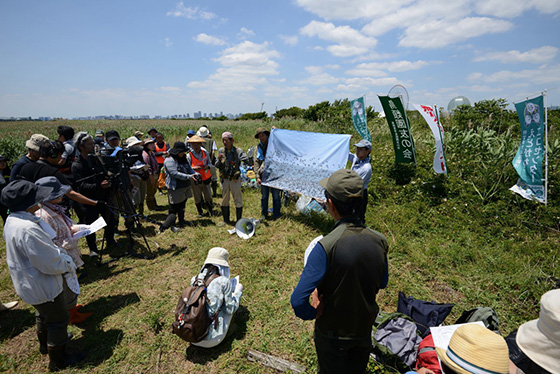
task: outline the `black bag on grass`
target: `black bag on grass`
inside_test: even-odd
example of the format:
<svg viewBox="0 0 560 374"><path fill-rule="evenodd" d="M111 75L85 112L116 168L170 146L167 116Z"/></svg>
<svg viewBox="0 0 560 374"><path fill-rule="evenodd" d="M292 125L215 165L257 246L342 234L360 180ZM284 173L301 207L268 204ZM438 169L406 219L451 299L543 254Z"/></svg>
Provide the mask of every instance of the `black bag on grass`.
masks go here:
<svg viewBox="0 0 560 374"><path fill-rule="evenodd" d="M410 317L415 321L422 336L425 334L429 327L439 326L449 314L455 304L442 304L431 301L431 302L415 299L409 295L408 299L402 292L399 292L398 299L398 306L397 311Z"/></svg>

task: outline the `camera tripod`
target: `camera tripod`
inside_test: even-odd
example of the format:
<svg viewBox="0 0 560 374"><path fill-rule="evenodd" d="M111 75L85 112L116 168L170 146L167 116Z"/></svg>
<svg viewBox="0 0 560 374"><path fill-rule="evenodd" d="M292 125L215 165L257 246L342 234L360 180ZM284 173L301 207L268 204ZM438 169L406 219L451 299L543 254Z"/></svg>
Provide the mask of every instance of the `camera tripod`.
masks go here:
<svg viewBox="0 0 560 374"><path fill-rule="evenodd" d="M112 183L111 190L110 201L117 205L114 206L107 204L107 207L114 216L118 217L120 216L124 218L127 235L129 239L129 243L128 250L122 255L113 257L111 258L116 259L127 256L144 259L153 259L154 255L142 255L137 253L134 249L134 238L132 234L132 229L135 227L139 228L140 233L149 252L152 253L148 242L143 232L140 220L141 218L153 223L157 223L148 217L137 214L133 203L131 194L129 189L125 187L122 183ZM103 237L102 245L99 257L99 263L101 265L103 249L105 240ZM112 182L116 182L119 179L117 178ZM107 224L113 224L112 222Z"/></svg>

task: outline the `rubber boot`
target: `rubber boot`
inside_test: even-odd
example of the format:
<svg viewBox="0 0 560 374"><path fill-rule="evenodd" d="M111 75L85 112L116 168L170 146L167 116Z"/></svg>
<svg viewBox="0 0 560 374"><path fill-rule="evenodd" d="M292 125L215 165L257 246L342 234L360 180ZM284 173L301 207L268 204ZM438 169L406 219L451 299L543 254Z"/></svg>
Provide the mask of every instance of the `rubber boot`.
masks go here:
<svg viewBox="0 0 560 374"><path fill-rule="evenodd" d="M177 215L178 221L178 227L182 228L186 226L186 222L184 217L185 213L185 210L183 209L179 211Z"/></svg>
<svg viewBox="0 0 560 374"><path fill-rule="evenodd" d="M204 217L203 216L203 212L202 205L203 205L201 201L200 203L196 204L195 203L198 213L198 218Z"/></svg>
<svg viewBox="0 0 560 374"><path fill-rule="evenodd" d="M207 202L206 205L209 215L209 216L213 216L214 214L213 207L213 203L211 202Z"/></svg>
<svg viewBox="0 0 560 374"><path fill-rule="evenodd" d="M239 207L238 209L236 206L236 216L238 222L242 217L243 207Z"/></svg>
<svg viewBox="0 0 560 374"><path fill-rule="evenodd" d="M88 318L94 314L90 312L86 313L81 313L79 312L77 307L73 307L75 308L69 309L69 324L75 324L80 323L84 321Z"/></svg>
<svg viewBox="0 0 560 374"><path fill-rule="evenodd" d="M212 198L213 197L215 198L217 195L217 188L218 182L216 181L212 181L211 183L211 187L213 192Z"/></svg>
<svg viewBox="0 0 560 374"><path fill-rule="evenodd" d="M230 224L230 218L229 220L230 212L230 207L228 206L223 206L221 207L223 218L224 223L229 224Z"/></svg>
<svg viewBox="0 0 560 374"><path fill-rule="evenodd" d="M37 330L37 335L40 345L39 350L41 354L46 355L48 352L47 339L48 341L48 330L44 329L46 330L42 331ZM73 333L68 333L67 336L67 341L71 341L73 337Z"/></svg>
<svg viewBox="0 0 560 374"><path fill-rule="evenodd" d="M39 342L40 346L39 349L40 353L44 355L48 353L47 345L47 341L48 331L45 329L46 330L42 331L37 330L37 335Z"/></svg>
<svg viewBox="0 0 560 374"><path fill-rule="evenodd" d="M61 370L69 366L74 366L85 358L85 354L81 353L78 353L70 355L66 353L66 344L54 347L48 347L49 363L49 371L53 372Z"/></svg>

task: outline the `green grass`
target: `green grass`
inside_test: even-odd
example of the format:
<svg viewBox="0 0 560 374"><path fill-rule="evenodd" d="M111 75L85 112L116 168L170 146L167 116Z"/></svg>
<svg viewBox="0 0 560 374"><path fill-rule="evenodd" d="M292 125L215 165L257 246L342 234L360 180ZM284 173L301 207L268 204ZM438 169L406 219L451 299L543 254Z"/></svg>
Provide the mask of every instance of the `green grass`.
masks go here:
<svg viewBox="0 0 560 374"><path fill-rule="evenodd" d="M305 365L310 373L315 371L316 360L312 338L313 323L301 321L294 316L288 300L302 270L304 249L313 238L328 231L333 221L323 216L306 217L297 213L292 205L283 208L284 218L258 226L255 236L248 240L229 235L224 227L218 227L221 217L197 219L194 204L189 199L186 218L195 225L177 233L167 232L156 236L154 224L144 223L145 233L155 257L151 260L124 258L98 267L91 263L86 266L89 275L83 283L80 301L94 315L82 325L69 327L75 336L71 346L89 354L83 366L65 371L80 373L172 372L211 373L272 373L276 371L245 359L248 351L253 349ZM398 291L425 300L457 304L446 322L452 323L464 310L478 306L492 306L499 314L502 333L507 334L520 324L538 316L540 295L556 286L559 275L559 252L560 212L557 188L559 159L550 159L551 197L548 207L525 200L506 191L517 179L508 159L494 164L484 147L469 148L457 145L462 140L461 133L447 132L450 177L436 176L431 169L434 144L426 124L412 123L419 165L394 165L391 138L385 122L376 119L370 126L374 136L372 157L373 177L369 187L370 203L366 218L369 226L385 234L389 243L390 280L388 288L378 294L378 303L383 311L396 311ZM204 261L207 251L216 245L229 249L232 276L239 274L245 290L237 318L238 329L233 336L211 351L193 347L171 334L170 327L177 298ZM16 310L3 313L0 322L0 371L24 373L45 371L47 358L39 354L34 331L33 308L21 302ZM64 123L79 129L116 128L124 139L138 129L144 131L154 126L164 133L167 141L183 140L189 129L198 129L202 121L73 121ZM53 138L58 123L0 123L3 141L18 150L29 135L38 131ZM245 149L255 144L254 131L262 122L210 122L215 138L226 129L234 133L236 144ZM17 300L5 262L5 246L3 242L0 248L0 301ZM244 190L244 217L260 217L260 194L258 190ZM319 125L285 121L274 124L281 128L319 131ZM369 373L391 372L388 368L371 362ZM142 253L148 252L141 239L135 247ZM149 213L153 219L163 220L165 213ZM126 248L127 238L120 234L117 241ZM157 196L159 205L167 205L166 196ZM482 198L473 185L486 194ZM85 240L82 245L84 255L87 251ZM558 137L551 131L551 140Z"/></svg>

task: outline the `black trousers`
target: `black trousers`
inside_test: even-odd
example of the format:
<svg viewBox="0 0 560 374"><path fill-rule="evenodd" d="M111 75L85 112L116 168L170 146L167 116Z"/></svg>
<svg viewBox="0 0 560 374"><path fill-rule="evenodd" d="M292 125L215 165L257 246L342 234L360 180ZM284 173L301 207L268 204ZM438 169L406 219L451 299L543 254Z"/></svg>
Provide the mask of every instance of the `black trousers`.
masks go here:
<svg viewBox="0 0 560 374"><path fill-rule="evenodd" d="M362 374L366 372L369 356L372 350L372 343L371 338L359 340L343 340L328 338L321 335L315 331L314 338L318 362L318 374L338 374L342 373L353 374Z"/></svg>

